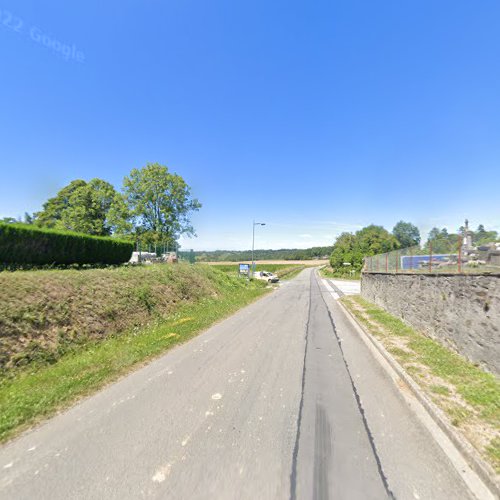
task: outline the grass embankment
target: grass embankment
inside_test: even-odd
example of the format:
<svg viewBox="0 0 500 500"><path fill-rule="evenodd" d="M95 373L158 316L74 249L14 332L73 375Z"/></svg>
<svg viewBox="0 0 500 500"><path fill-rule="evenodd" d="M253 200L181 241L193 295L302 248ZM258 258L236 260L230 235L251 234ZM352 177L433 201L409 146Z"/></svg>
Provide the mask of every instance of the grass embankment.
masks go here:
<svg viewBox="0 0 500 500"><path fill-rule="evenodd" d="M0 320L2 349L4 363L0 378L0 441L4 441L27 427L69 405L77 399L89 394L143 362L190 338L265 293L265 284L232 278L223 272L204 266L174 265L145 266L110 270L17 272L0 274L0 288L9 291L1 305ZM16 335L26 340L14 343ZM15 349L12 357L9 349Z"/></svg>
<svg viewBox="0 0 500 500"><path fill-rule="evenodd" d="M385 348L404 368L424 391L447 415L452 423L475 447L486 461L500 474L500 382L495 376L484 371L436 341L427 337L413 329L382 309L366 301L359 296L344 296L341 301L367 329L373 335L383 344Z"/></svg>
<svg viewBox="0 0 500 500"><path fill-rule="evenodd" d="M303 264L276 264L260 263L256 265L256 271L267 271L276 274L281 280L286 279L292 279L307 266ZM239 268L237 264L214 263L209 265L230 275L237 276Z"/></svg>

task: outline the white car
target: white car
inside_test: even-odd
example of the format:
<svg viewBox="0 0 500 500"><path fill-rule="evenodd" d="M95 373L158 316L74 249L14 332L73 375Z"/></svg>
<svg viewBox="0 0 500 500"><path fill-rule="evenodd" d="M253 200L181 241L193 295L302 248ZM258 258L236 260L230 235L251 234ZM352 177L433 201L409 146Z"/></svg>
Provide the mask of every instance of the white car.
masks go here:
<svg viewBox="0 0 500 500"><path fill-rule="evenodd" d="M266 281L269 283L274 283L279 281L279 277L270 272L264 271L260 271L258 272L254 272L253 275L254 278Z"/></svg>

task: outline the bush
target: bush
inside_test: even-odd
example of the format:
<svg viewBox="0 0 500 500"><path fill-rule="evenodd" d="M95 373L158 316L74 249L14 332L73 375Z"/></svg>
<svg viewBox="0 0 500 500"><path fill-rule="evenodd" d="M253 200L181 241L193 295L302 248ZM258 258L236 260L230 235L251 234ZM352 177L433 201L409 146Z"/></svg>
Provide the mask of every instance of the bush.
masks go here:
<svg viewBox="0 0 500 500"><path fill-rule="evenodd" d="M120 264L129 260L133 250L133 243L124 241L109 237L99 237L76 233L44 229L22 224L6 224L0 223L0 264L7 265L40 265L101 264Z"/></svg>

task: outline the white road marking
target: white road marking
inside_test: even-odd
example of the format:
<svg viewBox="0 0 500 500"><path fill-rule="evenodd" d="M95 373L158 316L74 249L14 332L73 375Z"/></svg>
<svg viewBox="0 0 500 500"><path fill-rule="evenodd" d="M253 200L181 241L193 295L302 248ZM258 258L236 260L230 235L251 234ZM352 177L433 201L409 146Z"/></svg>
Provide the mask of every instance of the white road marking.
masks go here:
<svg viewBox="0 0 500 500"><path fill-rule="evenodd" d="M163 466L155 472L154 476L152 477L152 481L160 483L164 482L166 478L170 473L172 464L168 463L167 464Z"/></svg>
<svg viewBox="0 0 500 500"><path fill-rule="evenodd" d="M351 295L360 293L360 281L350 281L327 279L322 279L323 284L326 289L332 296L335 300L339 300L339 293L330 285L332 284L345 295Z"/></svg>
<svg viewBox="0 0 500 500"><path fill-rule="evenodd" d="M329 281L343 293L343 294L347 295L360 294L360 281L333 280L333 279Z"/></svg>
<svg viewBox="0 0 500 500"><path fill-rule="evenodd" d="M338 295L335 291L330 285L327 280L323 279L323 283L328 292L330 293L335 300L338 300L339 296Z"/></svg>

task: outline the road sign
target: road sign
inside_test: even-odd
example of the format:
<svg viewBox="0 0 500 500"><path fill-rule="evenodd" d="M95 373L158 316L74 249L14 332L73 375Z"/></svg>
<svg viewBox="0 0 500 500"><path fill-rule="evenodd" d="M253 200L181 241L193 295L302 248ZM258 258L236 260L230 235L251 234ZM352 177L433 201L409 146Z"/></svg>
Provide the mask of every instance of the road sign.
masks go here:
<svg viewBox="0 0 500 500"><path fill-rule="evenodd" d="M250 264L244 264L240 263L239 266L239 274L249 276L250 272Z"/></svg>

